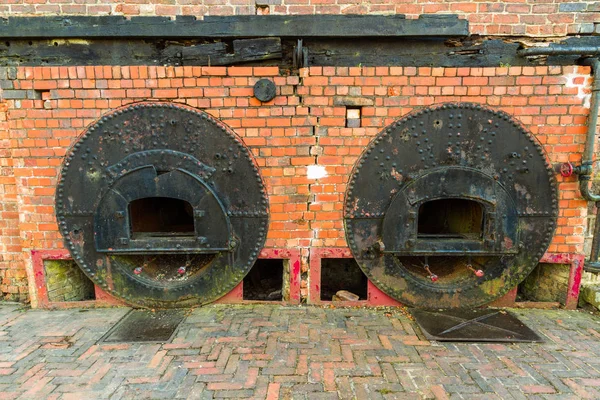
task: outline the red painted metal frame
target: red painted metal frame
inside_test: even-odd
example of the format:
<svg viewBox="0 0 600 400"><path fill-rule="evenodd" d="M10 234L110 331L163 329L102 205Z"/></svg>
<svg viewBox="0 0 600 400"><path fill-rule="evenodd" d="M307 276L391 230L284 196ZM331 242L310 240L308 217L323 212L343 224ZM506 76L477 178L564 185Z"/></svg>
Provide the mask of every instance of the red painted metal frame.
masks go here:
<svg viewBox="0 0 600 400"><path fill-rule="evenodd" d="M104 307L125 306L126 304L107 293L94 284L95 296L95 300L55 302L49 300L46 282L46 278L44 264L44 260L68 260L72 259L67 249L59 250L32 250L31 254L32 256L33 271L37 297L37 308L66 308L89 307Z"/></svg>
<svg viewBox="0 0 600 400"><path fill-rule="evenodd" d="M367 288L367 300L357 301L342 301L338 302L324 301L320 299L321 279L321 262L323 258L354 258L348 248L310 248L310 255L309 282L309 293L308 302L311 304L323 305L324 304L333 304L345 306L402 306L402 304L385 294L379 289L369 280Z"/></svg>
<svg viewBox="0 0 600 400"><path fill-rule="evenodd" d="M289 298L282 301L265 301L243 300L243 280L230 292L216 301L215 303L226 304L252 304L257 303L280 304L300 304L300 283L301 255L300 250L291 249L264 248L259 255L258 259L282 259L289 260Z"/></svg>
<svg viewBox="0 0 600 400"><path fill-rule="evenodd" d="M561 253L546 253L539 262L541 263L570 264L570 272L566 300L564 307L566 309L576 309L577 307L585 255ZM309 297L308 302L312 304L331 304L331 301L322 301L320 297L321 275L321 262L322 258L352 258L350 250L345 248L314 248L310 250L309 289ZM369 280L368 283L368 298L366 301L346 302L336 302L336 304L351 306L401 306L402 304L382 292ZM495 307L514 307L516 302L517 288L515 287L502 297L487 305Z"/></svg>
<svg viewBox="0 0 600 400"><path fill-rule="evenodd" d="M68 250L63 249L59 250L33 250L32 253L33 270L37 297L37 308L62 308L95 307L128 306L127 304L107 293L94 284L96 300L57 302L50 302L48 295L44 264L44 260L72 260ZM265 259L288 259L290 268L289 275L289 299L279 302L269 302L267 303L300 304L300 251L295 249L263 249L258 258ZM243 281L230 292L215 302L220 303L229 304L244 303L263 303L260 301L255 301L243 300Z"/></svg>
<svg viewBox="0 0 600 400"><path fill-rule="evenodd" d="M540 261L541 263L570 264L570 271L566 299L564 308L573 310L577 308L582 276L583 268L585 260L585 255L581 254L555 253L546 253Z"/></svg>
<svg viewBox="0 0 600 400"><path fill-rule="evenodd" d="M67 260L72 258L67 250L35 250L31 251L38 308L64 308L125 306L126 304L95 286L96 300L64 302L51 302L48 297L44 264L44 260ZM565 305L565 309L576 309L578 301L585 255L578 254L556 253L547 253L541 258L540 263L570 264L570 271ZM321 273L321 259L326 258L352 258L350 250L346 248L312 248L310 252L309 287L309 297L308 302L312 304L331 304L330 300L325 302L320 299ZM263 249L258 258L267 259L288 259L290 268L289 275L289 299L278 303L291 304L300 304L300 251L295 249ZM372 282L368 280L367 300L363 301L335 303L346 306L401 306L402 304L388 296L376 287ZM243 300L243 281L228 294L219 299L217 303L233 304L238 303L262 303L258 301ZM504 296L488 305L499 307L510 307L515 305L517 288L514 288Z"/></svg>

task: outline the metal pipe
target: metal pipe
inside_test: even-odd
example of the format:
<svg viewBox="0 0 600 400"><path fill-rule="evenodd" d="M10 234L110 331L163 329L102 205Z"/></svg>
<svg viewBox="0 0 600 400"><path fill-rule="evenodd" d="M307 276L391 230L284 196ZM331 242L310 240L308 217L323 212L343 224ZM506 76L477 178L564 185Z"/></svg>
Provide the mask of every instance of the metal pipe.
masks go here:
<svg viewBox="0 0 600 400"><path fill-rule="evenodd" d="M600 195L591 193L589 185L589 181L591 180L593 160L595 145L595 139L598 121L600 97L600 61L595 58L587 58L583 60L583 65L587 65L592 68L593 76L593 81L591 98L590 103L590 111L588 119L588 126L585 147L582 157L582 162L579 174L579 187L583 197L589 201L600 202Z"/></svg>
<svg viewBox="0 0 600 400"><path fill-rule="evenodd" d="M600 195L591 193L590 188L590 182L593 170L593 159L595 147L595 139L598 120L600 101L600 61L596 58L588 58L583 60L583 65L587 65L592 68L593 76L593 81L587 132L585 147L582 157L582 162L579 173L579 187L583 197L587 200L595 202L597 208L595 226L590 255L590 259L585 261L584 265L584 269L589 272L600 272L600 263L598 263L598 258L600 254Z"/></svg>
<svg viewBox="0 0 600 400"><path fill-rule="evenodd" d="M587 272L596 273L600 273L600 262L596 261L590 261L586 260L584 266L584 270Z"/></svg>
<svg viewBox="0 0 600 400"><path fill-rule="evenodd" d="M600 203L596 203L596 218L590 254L590 261L597 263L600 255ZM587 267L588 262L584 263Z"/></svg>
<svg viewBox="0 0 600 400"><path fill-rule="evenodd" d="M600 55L600 46L551 46L553 47L547 46L549 47L532 47L518 50L517 54L521 56L537 56L546 55L550 56L569 55L589 56L594 55Z"/></svg>
<svg viewBox="0 0 600 400"><path fill-rule="evenodd" d="M588 119L588 126L585 147L582 157L582 165L578 168L579 182L579 187L583 197L589 201L600 202L600 195L591 193L589 185L589 181L591 180L593 160L595 145L595 138L598 122L598 118L600 99L600 61L596 58L588 57L583 59L582 64L592 67L593 79L592 92L590 102L590 111ZM554 47L533 47L519 50L518 54L522 56L553 55L578 55L583 56L596 55L600 54L600 46L556 46Z"/></svg>
<svg viewBox="0 0 600 400"><path fill-rule="evenodd" d="M590 191L590 182L593 170L593 159L595 147L595 139L598 122L599 109L600 103L600 61L596 58L588 57L582 60L582 64L592 67L593 79L592 92L590 102L590 110L588 120L588 126L584 151L582 155L582 163L578 170L579 186L581 194L586 200L595 202L597 209L596 219L590 259L585 261L584 269L589 272L600 272L600 263L598 259L600 255L600 194L595 194ZM518 54L522 56L553 55L573 55L588 56L600 54L600 47L591 46L589 47L576 47L562 46L560 47L537 47L519 50Z"/></svg>

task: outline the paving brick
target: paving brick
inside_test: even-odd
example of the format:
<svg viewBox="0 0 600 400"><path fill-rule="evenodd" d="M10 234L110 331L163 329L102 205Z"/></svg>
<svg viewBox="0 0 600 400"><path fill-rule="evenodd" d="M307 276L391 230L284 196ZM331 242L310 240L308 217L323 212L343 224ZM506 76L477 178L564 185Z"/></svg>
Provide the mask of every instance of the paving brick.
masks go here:
<svg viewBox="0 0 600 400"><path fill-rule="evenodd" d="M210 306L197 309L183 322L171 344L94 344L126 313L127 309L92 310L82 313L77 310L61 311L20 311L21 306L0 304L0 398L240 398L295 398L310 399L359 398L380 399L403 398L484 398L488 399L523 398L548 395L554 398L599 398L600 375L595 367L600 353L600 339L597 316L582 312L553 310L516 310L521 319L538 332L547 341L534 344L478 344L429 342L428 346L415 345L420 336L419 330L400 310L344 309L326 309L313 307L253 306ZM70 335L70 345L67 349L43 347ZM243 359L247 354L255 357Z"/></svg>

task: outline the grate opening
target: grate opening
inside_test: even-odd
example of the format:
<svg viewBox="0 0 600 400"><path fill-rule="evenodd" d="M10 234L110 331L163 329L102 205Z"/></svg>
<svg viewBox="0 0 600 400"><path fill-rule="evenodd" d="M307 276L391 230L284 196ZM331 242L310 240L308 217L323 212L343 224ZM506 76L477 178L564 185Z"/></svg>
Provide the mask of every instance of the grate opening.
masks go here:
<svg viewBox="0 0 600 400"><path fill-rule="evenodd" d="M417 234L418 238L431 239L449 239L453 238L468 239L481 239L483 235L484 214L482 205L476 201L463 199L442 199L425 202L420 206L418 216L418 230Z"/></svg>
<svg viewBox="0 0 600 400"><path fill-rule="evenodd" d="M351 258L323 258L321 261L321 284L320 299L323 301L331 301L334 295L341 290L345 290L359 296L359 300L367 300L367 292L368 280L366 276L362 271L355 260Z"/></svg>
<svg viewBox="0 0 600 400"><path fill-rule="evenodd" d="M449 285L449 287L459 287L464 284L471 282L472 279L479 279L475 272L480 270L485 274L490 274L500 259L499 257L485 256L431 256L427 257L421 256L397 256L402 268L418 279L427 282L431 282L436 285ZM429 269L425 269L427 264ZM432 281L432 276L436 277Z"/></svg>
<svg viewBox="0 0 600 400"><path fill-rule="evenodd" d="M73 260L44 260L44 267L46 279L46 284L49 302L80 301L95 300L95 288L93 283L83 272Z"/></svg>
<svg viewBox="0 0 600 400"><path fill-rule="evenodd" d="M215 258L216 254L149 254L145 255L126 255L114 256L119 260L120 264L130 271L133 275L143 279L152 281L155 284L166 286L177 283L183 283L202 274Z"/></svg>
<svg viewBox="0 0 600 400"><path fill-rule="evenodd" d="M132 238L143 236L193 236L195 231L193 213L193 208L190 203L180 199L161 197L153 197L149 198L144 198L133 201L129 204L130 227Z"/></svg>
<svg viewBox="0 0 600 400"><path fill-rule="evenodd" d="M243 300L278 301L283 300L283 283L284 259L258 259L250 271L243 280Z"/></svg>

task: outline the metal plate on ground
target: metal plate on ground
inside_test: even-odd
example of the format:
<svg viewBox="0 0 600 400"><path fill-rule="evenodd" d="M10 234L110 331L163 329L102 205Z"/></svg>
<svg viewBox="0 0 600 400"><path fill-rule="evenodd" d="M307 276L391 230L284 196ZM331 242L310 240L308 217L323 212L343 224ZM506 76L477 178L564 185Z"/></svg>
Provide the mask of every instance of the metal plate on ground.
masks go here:
<svg viewBox="0 0 600 400"><path fill-rule="evenodd" d="M138 309L140 310L132 310L113 327L104 337L101 341L113 343L150 342L168 342L171 338L179 325L185 317L184 310L160 310L153 312L149 310Z"/></svg>
<svg viewBox="0 0 600 400"><path fill-rule="evenodd" d="M519 320L516 316L504 310L484 309L456 309L431 311L416 309L410 309L411 313L428 340L467 342L539 342L543 341L538 335Z"/></svg>

